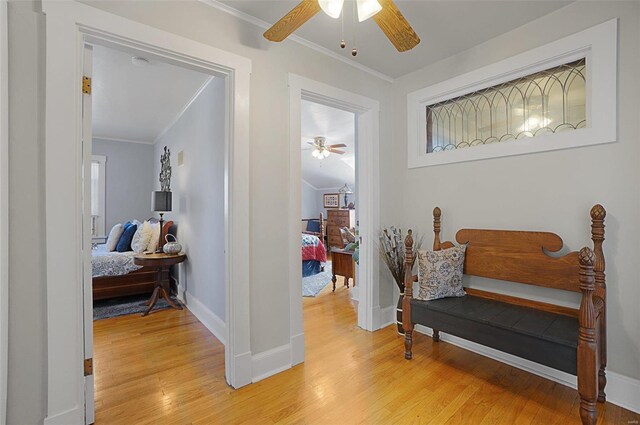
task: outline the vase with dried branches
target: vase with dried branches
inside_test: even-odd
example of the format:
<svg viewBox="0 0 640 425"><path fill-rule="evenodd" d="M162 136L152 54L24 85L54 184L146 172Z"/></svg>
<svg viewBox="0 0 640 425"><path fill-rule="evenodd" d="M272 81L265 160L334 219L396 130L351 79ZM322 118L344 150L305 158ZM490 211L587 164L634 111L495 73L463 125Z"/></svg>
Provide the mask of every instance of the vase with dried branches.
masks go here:
<svg viewBox="0 0 640 425"><path fill-rule="evenodd" d="M397 329L399 334L405 334L402 325L402 302L404 294L405 268L405 256L404 237L402 229L392 226L382 230L379 235L379 247L381 258L387 266L392 276L400 291L400 296L397 305ZM417 258L417 251L421 248L423 236L417 237L414 233L414 236L417 241L414 245L414 254L413 259Z"/></svg>

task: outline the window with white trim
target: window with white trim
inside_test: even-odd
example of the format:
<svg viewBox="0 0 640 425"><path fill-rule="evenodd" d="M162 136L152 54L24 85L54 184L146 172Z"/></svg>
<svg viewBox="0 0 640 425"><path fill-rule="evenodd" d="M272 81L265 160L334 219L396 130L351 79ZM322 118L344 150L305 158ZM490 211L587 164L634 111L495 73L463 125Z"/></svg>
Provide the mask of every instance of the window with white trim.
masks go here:
<svg viewBox="0 0 640 425"><path fill-rule="evenodd" d="M427 154L455 149L469 148L487 144L511 141L586 127L586 73L585 58L528 75L494 86L426 106L426 135L425 146Z"/></svg>
<svg viewBox="0 0 640 425"><path fill-rule="evenodd" d="M613 19L550 43L407 94L407 159L409 168L429 166L589 146L617 141L617 19Z"/></svg>
<svg viewBox="0 0 640 425"><path fill-rule="evenodd" d="M106 156L93 155L91 163L91 231L92 239L106 239L106 218L105 214L106 206Z"/></svg>

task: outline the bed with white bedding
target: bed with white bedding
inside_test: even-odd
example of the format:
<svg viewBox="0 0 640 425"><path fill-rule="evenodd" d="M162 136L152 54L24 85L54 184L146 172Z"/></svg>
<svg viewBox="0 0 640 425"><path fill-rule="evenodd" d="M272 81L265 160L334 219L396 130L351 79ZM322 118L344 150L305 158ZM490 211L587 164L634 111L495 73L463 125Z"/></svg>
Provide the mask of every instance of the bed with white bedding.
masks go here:
<svg viewBox="0 0 640 425"><path fill-rule="evenodd" d="M137 270L141 269L141 267L134 264L134 260L133 259L135 254L133 251L121 252L116 251L112 252L107 251L106 244L101 244L92 250L92 277L119 276L125 275Z"/></svg>

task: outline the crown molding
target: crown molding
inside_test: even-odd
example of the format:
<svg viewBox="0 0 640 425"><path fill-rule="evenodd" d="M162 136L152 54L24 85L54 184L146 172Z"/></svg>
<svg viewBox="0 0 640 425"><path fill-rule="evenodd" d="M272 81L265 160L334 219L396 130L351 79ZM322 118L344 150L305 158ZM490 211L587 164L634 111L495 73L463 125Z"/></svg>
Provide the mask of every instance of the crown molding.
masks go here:
<svg viewBox="0 0 640 425"><path fill-rule="evenodd" d="M394 78L354 61L335 52L299 36L292 34L287 39L312 49L367 73L373 76L388 82L393 82ZM197 0L202 3L217 9L264 29L270 28L272 24L222 3L216 0Z"/></svg>
<svg viewBox="0 0 640 425"><path fill-rule="evenodd" d="M115 138L107 136L93 135L91 140L98 140L114 142L125 143L141 144L146 145L153 145L155 141L151 141L135 140L131 139Z"/></svg>

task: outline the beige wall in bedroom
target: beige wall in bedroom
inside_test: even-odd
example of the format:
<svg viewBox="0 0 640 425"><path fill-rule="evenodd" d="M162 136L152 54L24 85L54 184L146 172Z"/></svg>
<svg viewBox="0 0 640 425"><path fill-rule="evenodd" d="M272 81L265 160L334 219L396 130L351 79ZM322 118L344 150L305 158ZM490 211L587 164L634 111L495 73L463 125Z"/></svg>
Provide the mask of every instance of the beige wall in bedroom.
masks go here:
<svg viewBox="0 0 640 425"><path fill-rule="evenodd" d="M394 144L401 154L397 157L398 181L404 188L404 222L426 234L428 242L432 240L431 211L437 204L443 209L443 238L453 239L457 229L463 227L548 230L559 234L570 249L575 250L590 243L589 208L598 201L607 208L605 252L607 262L609 370L640 379L640 310L637 305L640 294L640 278L637 264L640 245L640 193L638 187L640 176L640 137L638 100L640 96L640 2L577 2L476 47L396 80L394 84ZM619 17L619 64L618 143L581 148L422 168L407 169L407 123L406 118L407 93L473 70L547 43L611 19ZM490 287L499 291L510 290L543 298L560 296L564 302L575 302L577 298L570 294L521 285L516 288L497 281L475 279L470 282L472 286Z"/></svg>
<svg viewBox="0 0 640 425"><path fill-rule="evenodd" d="M202 3L193 1L133 2L90 2L89 5L204 43L248 57L252 60L251 93L251 174L250 178L251 204L250 218L251 248L251 348L254 355L289 343L288 247L287 230L288 187L289 129L288 76L290 72L379 100L381 104L381 158L391 158L391 84L294 42L271 44L262 38L263 30ZM10 257L9 393L8 424L29 424L42 423L46 409L46 289L45 274L46 260L43 237L45 228L44 205L43 145L44 67L46 17L40 13L41 3L16 1L10 4L10 86L15 88L10 93L10 206L12 214L10 226L20 229L20 238L13 232L9 243ZM392 162L381 169L382 224L398 219L399 196L390 183ZM382 308L391 304L391 284L381 281L379 299Z"/></svg>

